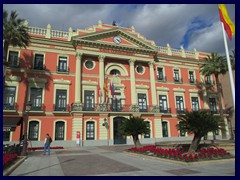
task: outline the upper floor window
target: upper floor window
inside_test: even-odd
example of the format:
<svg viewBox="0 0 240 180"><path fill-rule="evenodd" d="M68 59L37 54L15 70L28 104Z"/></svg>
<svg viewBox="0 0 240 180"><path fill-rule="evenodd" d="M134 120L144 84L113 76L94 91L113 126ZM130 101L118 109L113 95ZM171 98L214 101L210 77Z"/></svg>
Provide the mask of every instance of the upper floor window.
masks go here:
<svg viewBox="0 0 240 180"><path fill-rule="evenodd" d="M61 57L60 55L58 62L57 71L60 72L68 72L67 61L67 57Z"/></svg>
<svg viewBox="0 0 240 180"><path fill-rule="evenodd" d="M16 87L14 86L8 86L4 87L3 105L3 109L6 110L14 110L15 108L15 101Z"/></svg>
<svg viewBox="0 0 240 180"><path fill-rule="evenodd" d="M164 80L163 72L163 68L159 67L157 69L158 75L157 73L158 77L157 75L158 80Z"/></svg>
<svg viewBox="0 0 240 180"><path fill-rule="evenodd" d="M121 75L120 71L116 69L112 69L110 72L111 75Z"/></svg>
<svg viewBox="0 0 240 180"><path fill-rule="evenodd" d="M38 140L39 130L39 122L35 121L31 121L29 124L29 132L28 136L29 140Z"/></svg>
<svg viewBox="0 0 240 180"><path fill-rule="evenodd" d="M40 111L42 108L42 88L31 88L30 96L30 100L32 104L31 110L36 111Z"/></svg>
<svg viewBox="0 0 240 180"><path fill-rule="evenodd" d="M147 101L146 94L138 94L138 103L140 112L147 112L148 111L147 106Z"/></svg>
<svg viewBox="0 0 240 180"><path fill-rule="evenodd" d="M19 64L18 52L16 51L9 51L8 64L10 67L17 67Z"/></svg>
<svg viewBox="0 0 240 180"><path fill-rule="evenodd" d="M42 54L35 54L34 65L34 69L42 70L45 69L44 62L44 55Z"/></svg>
<svg viewBox="0 0 240 180"><path fill-rule="evenodd" d="M95 123L92 121L88 121L86 124L86 140L94 140L95 132Z"/></svg>
<svg viewBox="0 0 240 180"><path fill-rule="evenodd" d="M189 71L189 81L190 83L194 83L194 72L193 71Z"/></svg>
<svg viewBox="0 0 240 180"><path fill-rule="evenodd" d="M198 111L199 110L199 106L198 97L191 97L192 103L192 107L193 111Z"/></svg>
<svg viewBox="0 0 240 180"><path fill-rule="evenodd" d="M177 109L177 113L183 113L184 111L184 106L183 97L181 96L176 96L176 101Z"/></svg>
<svg viewBox="0 0 240 180"><path fill-rule="evenodd" d="M165 113L169 112L168 111L167 95L166 97L166 95L159 95L159 100L160 112Z"/></svg>
<svg viewBox="0 0 240 180"><path fill-rule="evenodd" d="M57 121L59 122L56 122L55 131L55 140L64 140L64 133L65 127L65 123L61 121Z"/></svg>
<svg viewBox="0 0 240 180"><path fill-rule="evenodd" d="M84 92L84 110L87 111L94 111L95 104L94 103L94 91L90 91L86 90Z"/></svg>
<svg viewBox="0 0 240 180"><path fill-rule="evenodd" d="M209 105L211 113L214 113L212 114L217 113L217 108L216 99L214 98L209 98Z"/></svg>
<svg viewBox="0 0 240 180"><path fill-rule="evenodd" d="M206 84L211 84L211 77L212 76L208 75L206 77Z"/></svg>
<svg viewBox="0 0 240 180"><path fill-rule="evenodd" d="M174 69L174 81L176 82L180 82L180 78L179 71L178 69Z"/></svg>
<svg viewBox="0 0 240 180"><path fill-rule="evenodd" d="M57 89L56 92L56 98L55 107L55 111L67 111L67 90Z"/></svg>

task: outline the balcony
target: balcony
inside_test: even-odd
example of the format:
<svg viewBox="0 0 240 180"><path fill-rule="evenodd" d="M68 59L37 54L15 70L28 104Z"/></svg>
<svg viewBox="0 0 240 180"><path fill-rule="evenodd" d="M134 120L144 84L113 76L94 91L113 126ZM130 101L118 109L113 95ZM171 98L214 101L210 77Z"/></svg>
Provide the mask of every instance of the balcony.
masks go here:
<svg viewBox="0 0 240 180"><path fill-rule="evenodd" d="M19 110L18 109L18 104L16 103L11 104L13 103L4 103L3 106L3 110L6 111L10 111L11 112Z"/></svg>
<svg viewBox="0 0 240 180"><path fill-rule="evenodd" d="M161 107L160 108L160 113L169 114L171 113L171 108L167 108L165 109Z"/></svg>
<svg viewBox="0 0 240 180"><path fill-rule="evenodd" d="M176 108L177 115L178 114L185 114L183 113L187 111L187 109L180 109Z"/></svg>
<svg viewBox="0 0 240 180"><path fill-rule="evenodd" d="M46 110L46 106L44 104L34 105L34 103L31 107L31 108L30 112L34 113L32 112L40 113L45 111Z"/></svg>
<svg viewBox="0 0 240 180"><path fill-rule="evenodd" d="M54 104L53 107L53 113L60 114L64 114L69 113L70 109L70 106L68 104L64 106L61 106L57 104Z"/></svg>
<svg viewBox="0 0 240 180"><path fill-rule="evenodd" d="M19 66L19 60L15 61L11 61L7 62L7 64L9 67L18 68Z"/></svg>
<svg viewBox="0 0 240 180"><path fill-rule="evenodd" d="M68 73L69 71L69 67L56 66L56 71L60 73Z"/></svg>
<svg viewBox="0 0 240 180"><path fill-rule="evenodd" d="M46 66L43 64L35 66L34 67L33 69L36 70L46 70Z"/></svg>

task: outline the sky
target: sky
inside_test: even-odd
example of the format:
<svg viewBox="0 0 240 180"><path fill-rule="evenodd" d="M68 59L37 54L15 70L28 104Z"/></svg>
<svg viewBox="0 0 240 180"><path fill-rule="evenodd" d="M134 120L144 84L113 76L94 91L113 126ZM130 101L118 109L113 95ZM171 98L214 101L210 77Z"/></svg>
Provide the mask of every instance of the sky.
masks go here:
<svg viewBox="0 0 240 180"><path fill-rule="evenodd" d="M193 51L195 47L198 52L216 52L221 55L225 55L225 51L221 24L219 18L218 8L217 4L3 4L3 8L10 12L12 10L16 10L19 18L25 19L29 22L29 26L44 28L51 23L52 29L68 31L68 27L72 27L74 30L79 29L84 29L93 25L97 25L100 19L105 24L112 24L112 22L116 20L117 26L128 27L134 26L135 31L139 33L148 39L154 41L157 46L166 46L168 42L172 48L179 49L181 45L186 50ZM226 4L230 17L235 25L235 4ZM235 35L231 42L227 37L230 54L235 47Z"/></svg>

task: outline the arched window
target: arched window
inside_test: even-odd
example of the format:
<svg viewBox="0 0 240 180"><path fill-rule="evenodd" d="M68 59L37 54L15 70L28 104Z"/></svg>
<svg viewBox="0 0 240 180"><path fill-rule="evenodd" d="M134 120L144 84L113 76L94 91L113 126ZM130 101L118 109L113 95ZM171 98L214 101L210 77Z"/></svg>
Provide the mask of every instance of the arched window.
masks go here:
<svg viewBox="0 0 240 180"><path fill-rule="evenodd" d="M148 121L145 123L147 124L147 128L150 129L150 130L149 134L144 134L144 138L150 138L150 132L151 132L150 126L150 122Z"/></svg>
<svg viewBox="0 0 240 180"><path fill-rule="evenodd" d="M92 121L88 121L86 124L86 140L94 140L95 134L95 123Z"/></svg>
<svg viewBox="0 0 240 180"><path fill-rule="evenodd" d="M110 72L111 75L121 75L120 71L116 69L112 69Z"/></svg>
<svg viewBox="0 0 240 180"><path fill-rule="evenodd" d="M168 122L162 122L162 129L163 137L168 137Z"/></svg>
<svg viewBox="0 0 240 180"><path fill-rule="evenodd" d="M39 132L39 122L37 121L31 121L29 124L29 130L28 139L30 140L37 141L38 140Z"/></svg>
<svg viewBox="0 0 240 180"><path fill-rule="evenodd" d="M185 136L185 131L181 130L180 131L180 135L181 137ZM183 122L179 122L179 125L180 127L183 126Z"/></svg>
<svg viewBox="0 0 240 180"><path fill-rule="evenodd" d="M63 121L58 121L57 123L56 121L55 128L55 140L64 140L64 136L65 124Z"/></svg>

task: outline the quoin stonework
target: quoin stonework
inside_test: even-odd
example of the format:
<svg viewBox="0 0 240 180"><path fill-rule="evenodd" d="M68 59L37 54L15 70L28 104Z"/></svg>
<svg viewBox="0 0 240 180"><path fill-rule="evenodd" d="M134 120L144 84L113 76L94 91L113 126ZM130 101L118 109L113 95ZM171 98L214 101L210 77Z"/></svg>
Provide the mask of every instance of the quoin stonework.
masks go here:
<svg viewBox="0 0 240 180"><path fill-rule="evenodd" d="M140 136L140 142L145 143L152 143L160 141L192 139L192 135L180 132L175 128L178 123L177 115L187 110L209 109L213 115L219 115L219 109L217 101L215 80L214 76L202 76L199 71L199 67L204 63L203 59L208 53L200 52L196 50L187 51L182 47L178 49L172 49L168 43L165 47L155 45L154 41L148 40L136 31L134 27L128 28L104 24L100 21L92 27L74 30L70 27L68 32L53 30L50 24L45 28L31 27L26 20L25 24L31 37L31 42L27 48L10 47L7 57L8 63L5 76L3 109L4 143L10 144L17 143L24 131L24 118L28 118L28 138L32 146L42 146L45 134L49 133L53 140L52 146L76 146L76 142L81 146L111 145L118 144L133 144L131 137L121 135L119 129L122 121L131 116L137 116L142 118L147 122L151 133ZM32 104L31 109L28 113L24 108L29 100ZM222 138L221 132L217 132L217 138ZM210 132L207 137L213 138ZM228 137L228 127L226 127ZM225 113L225 122L227 116Z"/></svg>

